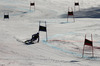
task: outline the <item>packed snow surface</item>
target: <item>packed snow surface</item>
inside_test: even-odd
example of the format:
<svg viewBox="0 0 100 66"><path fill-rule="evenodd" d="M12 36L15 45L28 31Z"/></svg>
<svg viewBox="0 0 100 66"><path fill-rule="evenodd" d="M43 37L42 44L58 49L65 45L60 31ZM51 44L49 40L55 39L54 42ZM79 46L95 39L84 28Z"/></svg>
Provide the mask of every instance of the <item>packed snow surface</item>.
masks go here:
<svg viewBox="0 0 100 66"><path fill-rule="evenodd" d="M0 44L0 66L99 66L100 62L100 17L100 1L98 0L0 0ZM26 40L30 39L32 35L38 32L39 28L39 21L43 22L40 24L44 26L45 26L45 22L44 24L45 20L47 25L47 30L48 42L44 41L46 40L46 32L40 32L40 42L35 44L29 45L25 45L23 42ZM82 56L83 46L84 44L85 34L87 39L91 40L91 33L93 38L93 43L94 57L92 57L91 47L90 46L86 46L85 49L85 53L83 58ZM74 22L72 17L69 17L67 23L67 19L68 11L70 10L74 12L75 22ZM30 8L30 2L35 2L35 7L33 6L31 6L31 11ZM9 15L9 19L4 19L4 15ZM79 4L79 6L74 6L74 2L75 3L78 2Z"/></svg>

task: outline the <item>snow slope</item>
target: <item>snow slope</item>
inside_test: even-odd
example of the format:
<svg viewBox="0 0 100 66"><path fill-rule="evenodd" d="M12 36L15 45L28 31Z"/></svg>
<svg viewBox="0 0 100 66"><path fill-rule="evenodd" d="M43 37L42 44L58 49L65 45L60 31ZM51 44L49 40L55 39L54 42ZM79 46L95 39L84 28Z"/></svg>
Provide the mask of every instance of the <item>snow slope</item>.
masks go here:
<svg viewBox="0 0 100 66"><path fill-rule="evenodd" d="M100 60L100 43L99 38L100 40L100 36L99 25L100 27L99 10L100 3L98 0L60 0L34 0L36 3L36 9L35 11L33 6L31 11L29 7L30 0L0 0L0 44L1 44L0 49L0 66L67 66L65 65L74 66L99 66ZM45 32L41 32L40 35L40 42L32 45L26 45L18 41L24 41L31 38L31 35L37 32L38 32L39 22L40 21L45 21L47 22L48 36L49 41L47 42L45 42ZM85 54L84 58L80 57L82 56L82 51L84 42L85 34L87 34L87 38L91 40L90 35L93 34L94 48L94 53L95 57L93 58L91 58L90 48L86 48L86 50L85 51L89 54ZM77 10L73 13L75 13L75 23L74 23L72 18L69 18L69 22L67 22L66 15L67 15L68 7L72 7L74 11L74 2L78 1L80 4L80 12L76 6ZM3 19L4 13L8 13L9 11L10 19Z"/></svg>

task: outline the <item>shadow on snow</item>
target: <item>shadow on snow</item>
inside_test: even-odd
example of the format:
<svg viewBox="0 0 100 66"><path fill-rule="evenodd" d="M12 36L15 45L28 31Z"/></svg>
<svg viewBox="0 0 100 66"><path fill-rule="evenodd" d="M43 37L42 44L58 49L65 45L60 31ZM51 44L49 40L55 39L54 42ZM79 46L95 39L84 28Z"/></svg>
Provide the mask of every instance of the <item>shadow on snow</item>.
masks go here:
<svg viewBox="0 0 100 66"><path fill-rule="evenodd" d="M87 9L83 9L79 11L74 12L74 14L75 16L73 17L78 18L100 18L100 7L94 7ZM63 14L59 17L63 18L67 18L67 14Z"/></svg>

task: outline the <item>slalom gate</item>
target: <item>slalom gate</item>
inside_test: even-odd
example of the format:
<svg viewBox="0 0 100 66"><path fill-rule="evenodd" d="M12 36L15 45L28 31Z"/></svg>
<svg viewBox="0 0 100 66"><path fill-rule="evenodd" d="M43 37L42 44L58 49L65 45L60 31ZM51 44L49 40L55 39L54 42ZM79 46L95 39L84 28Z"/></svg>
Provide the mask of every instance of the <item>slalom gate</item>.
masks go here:
<svg viewBox="0 0 100 66"><path fill-rule="evenodd" d="M82 58L82 53L74 52L69 50L65 50L59 47L53 45L48 42L46 42L46 39L44 39L42 40L43 44L50 46L50 47L63 52L73 55L77 57L78 57ZM59 37L63 35L76 34L73 32L69 32L65 34L57 34L48 38L48 41L57 41L66 42L71 40L65 40L67 41L63 40L50 40L55 37L56 37L60 36ZM86 59L91 60L96 60L100 61L100 58L98 57L91 57L86 55L85 54L83 58ZM95 47L94 45L94 48L99 49L100 49L100 47ZM83 41L77 41L78 42L85 42ZM71 41L71 42L75 42L75 41ZM100 42L99 41L99 43L100 43Z"/></svg>

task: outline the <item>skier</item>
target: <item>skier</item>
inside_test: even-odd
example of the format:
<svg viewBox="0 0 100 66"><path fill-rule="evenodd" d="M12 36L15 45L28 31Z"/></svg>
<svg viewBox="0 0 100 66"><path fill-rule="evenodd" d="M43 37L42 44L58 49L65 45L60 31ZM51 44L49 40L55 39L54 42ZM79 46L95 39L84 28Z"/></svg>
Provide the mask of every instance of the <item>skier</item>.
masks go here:
<svg viewBox="0 0 100 66"><path fill-rule="evenodd" d="M39 33L35 33L37 34L33 34L31 39L30 40L26 40L25 43L26 44L31 45L29 44L34 44L34 41L38 40L36 41L39 42Z"/></svg>
<svg viewBox="0 0 100 66"><path fill-rule="evenodd" d="M38 39L37 43L38 41L39 43L39 33L35 33L37 34L33 34L31 39L31 43L32 42Z"/></svg>

